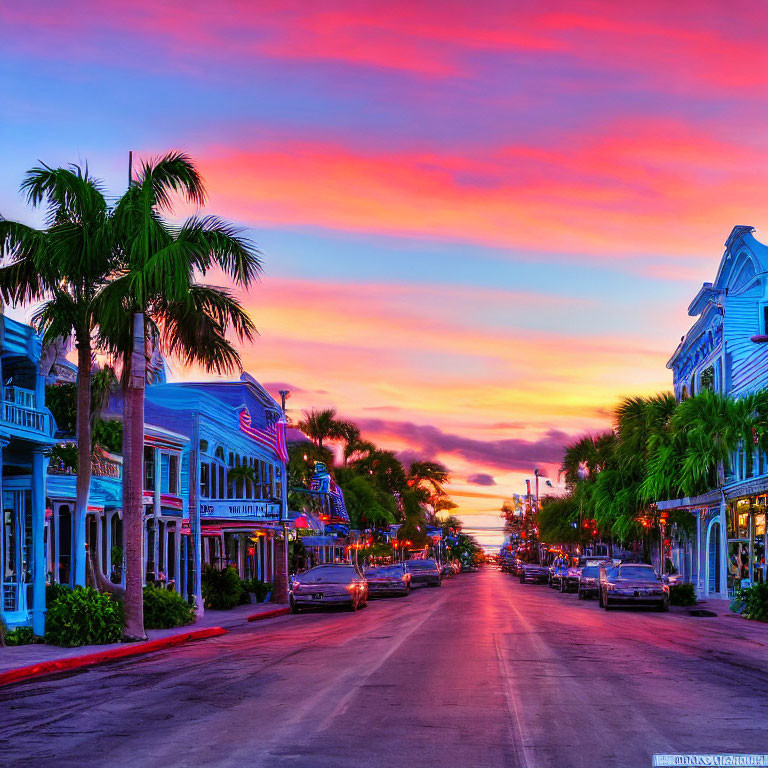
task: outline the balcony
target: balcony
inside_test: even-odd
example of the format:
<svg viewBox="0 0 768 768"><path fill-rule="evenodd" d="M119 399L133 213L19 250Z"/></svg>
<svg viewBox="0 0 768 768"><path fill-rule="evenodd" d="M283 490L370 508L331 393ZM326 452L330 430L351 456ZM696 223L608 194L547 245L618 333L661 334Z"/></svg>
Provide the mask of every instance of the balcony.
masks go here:
<svg viewBox="0 0 768 768"><path fill-rule="evenodd" d="M6 424L16 427L28 432L32 432L49 437L53 437L53 428L51 416L47 410L43 411L36 408L36 399L34 391L14 386L10 386L3 389L2 416L2 421Z"/></svg>

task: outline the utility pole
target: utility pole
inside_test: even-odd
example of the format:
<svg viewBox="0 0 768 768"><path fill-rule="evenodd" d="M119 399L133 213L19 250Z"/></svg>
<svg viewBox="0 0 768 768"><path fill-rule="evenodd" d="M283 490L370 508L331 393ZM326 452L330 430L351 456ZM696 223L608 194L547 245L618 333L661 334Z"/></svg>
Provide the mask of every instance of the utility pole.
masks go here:
<svg viewBox="0 0 768 768"><path fill-rule="evenodd" d="M129 150L128 167L128 189L130 189L132 185L132 151Z"/></svg>
<svg viewBox="0 0 768 768"><path fill-rule="evenodd" d="M281 397L281 405L284 416L285 414L286 400L290 393L290 390L280 390L279 393Z"/></svg>

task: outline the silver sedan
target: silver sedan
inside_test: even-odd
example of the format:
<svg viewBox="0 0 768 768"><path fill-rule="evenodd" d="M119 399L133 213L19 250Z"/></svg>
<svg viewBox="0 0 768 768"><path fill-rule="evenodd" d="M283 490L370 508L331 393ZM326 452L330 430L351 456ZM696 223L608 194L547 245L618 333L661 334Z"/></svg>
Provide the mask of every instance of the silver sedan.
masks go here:
<svg viewBox="0 0 768 768"><path fill-rule="evenodd" d="M297 614L302 608L336 606L343 606L355 611L366 604L368 596L368 585L364 576L352 564L324 564L312 568L296 576L291 584L289 595L291 611Z"/></svg>

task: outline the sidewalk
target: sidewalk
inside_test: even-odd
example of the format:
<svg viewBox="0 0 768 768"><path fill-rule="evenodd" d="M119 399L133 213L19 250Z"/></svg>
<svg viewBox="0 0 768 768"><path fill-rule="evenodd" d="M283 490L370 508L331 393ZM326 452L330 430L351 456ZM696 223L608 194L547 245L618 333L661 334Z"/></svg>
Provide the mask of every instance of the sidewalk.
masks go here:
<svg viewBox="0 0 768 768"><path fill-rule="evenodd" d="M169 629L147 631L148 640L144 642L84 646L76 648L66 648L43 644L33 644L0 648L0 686L21 680L127 657L163 650L188 641L218 636L226 633L229 629L249 626L248 622L288 613L288 606L272 603L260 603L240 606L228 611L206 610L203 618L191 625Z"/></svg>

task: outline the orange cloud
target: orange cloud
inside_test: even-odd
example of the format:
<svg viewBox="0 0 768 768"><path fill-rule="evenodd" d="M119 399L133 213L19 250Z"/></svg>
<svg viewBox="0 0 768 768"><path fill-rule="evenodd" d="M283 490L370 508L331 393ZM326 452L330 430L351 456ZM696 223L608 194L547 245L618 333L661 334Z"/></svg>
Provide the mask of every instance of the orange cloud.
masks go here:
<svg viewBox="0 0 768 768"><path fill-rule="evenodd" d="M433 151L392 151L355 149L339 144L290 138L263 142L248 150L214 146L199 159L210 187L212 208L227 211L251 226L316 226L342 230L478 242L482 244L564 254L593 254L602 258L636 260L638 255L669 253L684 262L718 244L734 222L760 223L768 206L768 191L760 169L768 163L768 148L718 140L673 121L650 120L644 124L610 126L598 135L574 137L568 151L519 145L440 155Z"/></svg>

